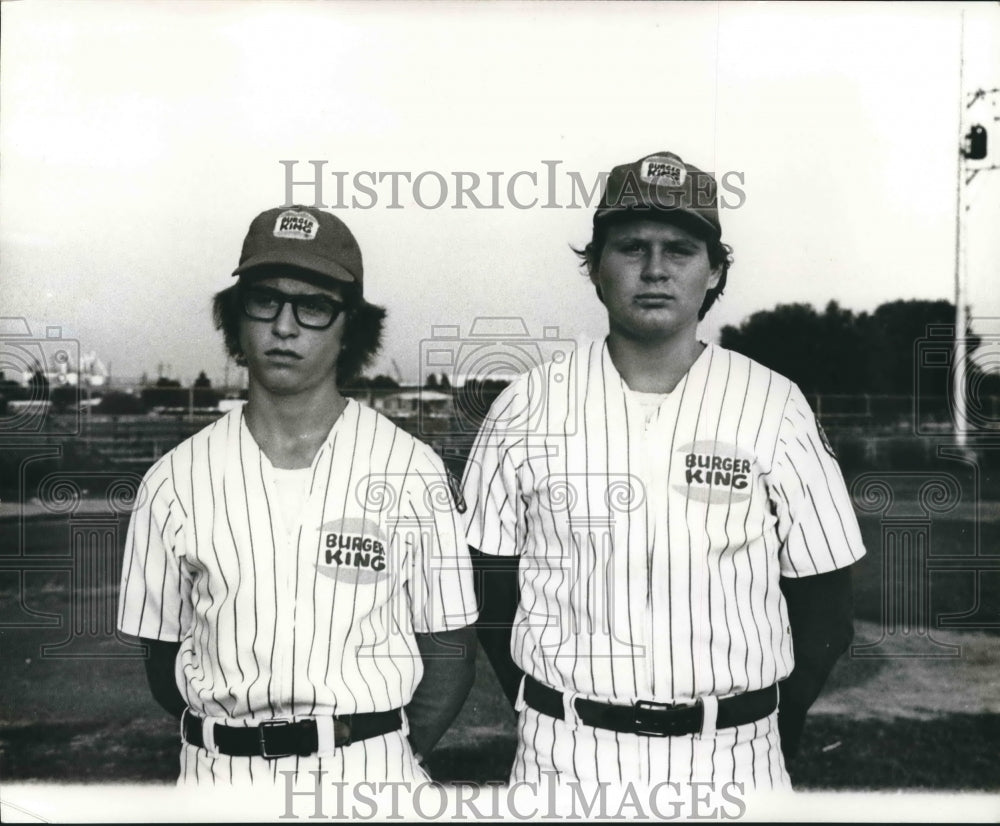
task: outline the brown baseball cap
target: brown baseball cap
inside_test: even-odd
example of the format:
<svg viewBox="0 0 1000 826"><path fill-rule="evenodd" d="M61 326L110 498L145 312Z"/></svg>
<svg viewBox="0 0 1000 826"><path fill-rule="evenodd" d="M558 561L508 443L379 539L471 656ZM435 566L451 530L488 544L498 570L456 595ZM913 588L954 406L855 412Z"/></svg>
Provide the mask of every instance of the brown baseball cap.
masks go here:
<svg viewBox="0 0 1000 826"><path fill-rule="evenodd" d="M252 222L243 244L239 265L233 272L234 276L242 275L255 268L268 265L284 265L296 267L342 282L355 283L360 291L363 281L363 267L360 247L348 227L338 218L330 213L314 208L297 205L270 209L258 215Z"/></svg>
<svg viewBox="0 0 1000 826"><path fill-rule="evenodd" d="M606 186L594 215L594 225L609 217L631 211L653 210L664 213L674 213L696 232L717 241L721 236L721 224L719 219L717 185L715 178L711 174L683 161L676 153L661 151L613 168L608 177Z"/></svg>

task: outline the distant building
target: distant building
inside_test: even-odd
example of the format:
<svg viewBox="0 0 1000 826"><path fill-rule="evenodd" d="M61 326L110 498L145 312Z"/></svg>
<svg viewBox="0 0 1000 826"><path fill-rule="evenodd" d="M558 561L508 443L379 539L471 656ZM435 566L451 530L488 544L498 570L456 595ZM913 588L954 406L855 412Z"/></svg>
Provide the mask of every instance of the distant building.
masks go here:
<svg viewBox="0 0 1000 826"><path fill-rule="evenodd" d="M110 372L105 364L94 351L80 355L78 364L73 364L71 358L66 356L65 350L59 350L57 356L48 360L52 363L46 364L43 372L51 387L56 387L66 385L73 387L77 386L94 388L106 385L110 377ZM26 384L31 378L34 371L30 370L22 373L22 379Z"/></svg>
<svg viewBox="0 0 1000 826"><path fill-rule="evenodd" d="M420 389L401 389L390 393L376 395L369 402L377 411L391 418L404 418L420 416L426 418L449 418L455 409L452 394L432 390Z"/></svg>

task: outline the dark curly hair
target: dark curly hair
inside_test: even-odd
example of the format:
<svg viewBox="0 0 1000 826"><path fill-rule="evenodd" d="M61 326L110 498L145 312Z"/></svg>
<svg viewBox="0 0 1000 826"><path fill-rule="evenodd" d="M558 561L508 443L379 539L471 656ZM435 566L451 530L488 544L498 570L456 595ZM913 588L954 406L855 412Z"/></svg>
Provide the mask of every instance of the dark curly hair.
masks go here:
<svg viewBox="0 0 1000 826"><path fill-rule="evenodd" d="M598 267L610 227L641 218L656 220L677 225L689 230L705 240L709 262L712 268L721 267L721 274L717 285L706 292L705 299L699 311L698 320L702 320L711 307L723 292L727 282L728 271L734 261L731 247L717 239L705 238L698 225L685 220L683 213L656 211L658 210L626 210L610 215L595 223L591 240L582 250L571 247L574 253L580 258L585 274L589 277Z"/></svg>
<svg viewBox="0 0 1000 826"><path fill-rule="evenodd" d="M337 384L343 386L355 379L374 359L381 347L386 309L364 301L356 285L345 283L341 289L342 298L347 306L342 348L337 360ZM245 367L246 363L240 344L240 325L243 318L241 291L246 285L242 276L237 283L217 293L213 299L213 316L215 327L222 331L227 352L239 364Z"/></svg>

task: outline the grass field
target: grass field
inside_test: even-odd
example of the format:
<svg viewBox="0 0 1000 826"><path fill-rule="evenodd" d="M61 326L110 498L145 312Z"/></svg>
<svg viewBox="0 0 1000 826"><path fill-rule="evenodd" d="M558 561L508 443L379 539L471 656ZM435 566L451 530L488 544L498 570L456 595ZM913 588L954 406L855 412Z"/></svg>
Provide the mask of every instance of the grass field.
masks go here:
<svg viewBox="0 0 1000 826"><path fill-rule="evenodd" d="M1000 634L998 630L997 572L980 575L978 609L964 628L939 629L941 614L959 614L976 605L976 578L967 571L929 570L930 626L928 634L899 628L885 638L881 657L845 656L837 667L806 728L800 758L789 768L796 785L802 789L1000 791ZM9 565L0 570L0 651L4 662L0 716L0 777L4 782L31 781L82 782L171 782L177 774L177 725L156 707L146 689L141 658L112 658L130 651L108 633L92 635L86 640L89 652L104 655L97 658L71 658L72 646L43 654L42 647L56 645L69 637L68 589L71 575L67 570L45 571L40 563L37 571ZM514 750L513 717L484 658L480 657L478 678L462 713L430 759L431 772L438 780L504 780ZM857 567L857 646L873 643L885 636L882 614L887 592L882 572L885 519L866 517L861 521L870 555ZM66 552L69 524L60 520L26 520L22 528L10 520L0 522L0 561L22 543L27 556L41 561ZM968 513L957 511L933 521L932 554L961 555L969 546L973 526ZM981 551L996 548L1000 521L984 511L978 521ZM115 585L91 584L91 606L113 605Z"/></svg>

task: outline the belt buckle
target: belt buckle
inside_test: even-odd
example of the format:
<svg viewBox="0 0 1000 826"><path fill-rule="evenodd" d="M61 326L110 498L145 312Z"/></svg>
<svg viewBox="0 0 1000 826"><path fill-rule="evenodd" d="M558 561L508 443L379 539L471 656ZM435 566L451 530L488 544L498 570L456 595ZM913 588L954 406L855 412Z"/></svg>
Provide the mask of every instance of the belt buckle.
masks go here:
<svg viewBox="0 0 1000 826"><path fill-rule="evenodd" d="M258 734L261 752L261 756L267 759L277 759L290 756L295 752L272 753L268 751L266 738L267 731L274 729L286 728L292 724L292 720L285 718L279 719L265 720L258 724Z"/></svg>
<svg viewBox="0 0 1000 826"><path fill-rule="evenodd" d="M335 716L333 723L334 735L334 743L336 748L346 747L352 745L352 727L348 721Z"/></svg>
<svg viewBox="0 0 1000 826"><path fill-rule="evenodd" d="M673 704L652 702L653 701L636 701L633 706L633 717L637 734L648 736L665 737L668 733L663 720L657 721L655 715L669 711L677 707Z"/></svg>

